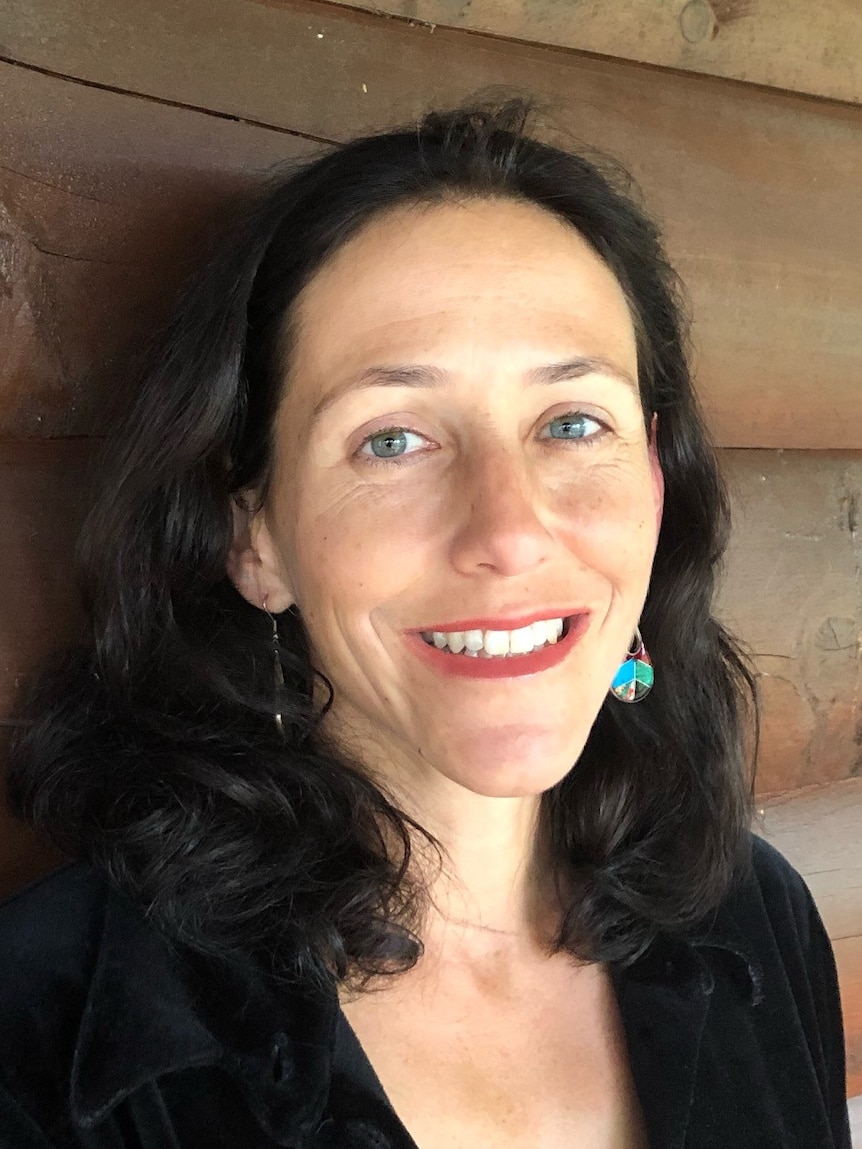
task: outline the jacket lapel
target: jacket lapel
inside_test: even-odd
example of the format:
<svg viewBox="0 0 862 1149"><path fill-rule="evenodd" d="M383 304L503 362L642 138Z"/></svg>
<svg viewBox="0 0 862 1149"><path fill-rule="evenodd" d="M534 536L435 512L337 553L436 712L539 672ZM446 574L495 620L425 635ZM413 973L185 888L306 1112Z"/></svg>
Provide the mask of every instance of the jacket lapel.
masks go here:
<svg viewBox="0 0 862 1149"><path fill-rule="evenodd" d="M649 1145L655 1149L683 1149L696 1082L700 1045L705 1026L713 984L711 972L698 952L690 946L661 939L629 969L610 968L626 1037L632 1073L645 1120Z"/></svg>
<svg viewBox="0 0 862 1149"><path fill-rule="evenodd" d="M217 1062L221 1046L193 1012L188 993L178 977L166 942L124 901L114 895L108 898L101 941L79 1029L70 1078L70 1111L79 1128L92 1128L116 1105L147 1082L170 1070Z"/></svg>
<svg viewBox="0 0 862 1149"><path fill-rule="evenodd" d="M328 996L296 991L272 992L252 968L222 966L187 956L182 962L156 930L124 899L114 893L108 898L97 958L77 1036L70 1083L70 1108L76 1126L91 1129L128 1096L165 1074L192 1067L219 1066L237 1080L259 1125L278 1145L302 1144L321 1121L329 1093L331 1056L337 1012L335 989Z"/></svg>

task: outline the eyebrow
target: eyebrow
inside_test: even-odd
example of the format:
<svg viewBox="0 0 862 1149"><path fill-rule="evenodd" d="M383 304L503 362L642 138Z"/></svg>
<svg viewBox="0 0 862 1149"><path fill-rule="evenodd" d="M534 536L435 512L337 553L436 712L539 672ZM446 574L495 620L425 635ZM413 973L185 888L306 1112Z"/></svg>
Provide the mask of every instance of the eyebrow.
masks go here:
<svg viewBox="0 0 862 1149"><path fill-rule="evenodd" d="M312 412L312 423L348 393L374 387L403 387L432 388L446 385L450 378L447 372L431 365L371 366L357 376L347 380L319 401ZM599 374L614 378L623 383L640 398L639 383L627 372L604 356L578 356L564 361L533 368L524 375L525 386L548 384Z"/></svg>

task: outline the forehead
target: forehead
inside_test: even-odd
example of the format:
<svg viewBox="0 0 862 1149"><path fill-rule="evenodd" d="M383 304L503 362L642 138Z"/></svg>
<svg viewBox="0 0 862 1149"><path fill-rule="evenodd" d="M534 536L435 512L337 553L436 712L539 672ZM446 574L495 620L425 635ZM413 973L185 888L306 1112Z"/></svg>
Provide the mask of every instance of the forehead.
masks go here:
<svg viewBox="0 0 862 1149"><path fill-rule="evenodd" d="M537 206L512 200L476 200L396 208L374 219L330 257L301 293L294 315L293 366L299 373L357 369L371 359L436 357L441 367L455 369L466 351L517 355L518 349L557 352L610 355L636 371L635 337L630 312L620 285L607 266L572 225Z"/></svg>

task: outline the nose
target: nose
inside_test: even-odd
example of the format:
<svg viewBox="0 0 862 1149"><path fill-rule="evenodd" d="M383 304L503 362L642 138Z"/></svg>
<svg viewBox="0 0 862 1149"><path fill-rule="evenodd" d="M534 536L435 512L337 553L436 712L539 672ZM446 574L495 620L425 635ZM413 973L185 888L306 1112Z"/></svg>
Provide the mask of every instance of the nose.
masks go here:
<svg viewBox="0 0 862 1149"><path fill-rule="evenodd" d="M463 575L490 572L509 577L527 573L543 564L550 555L554 538L542 518L541 495L525 466L511 451L496 447L473 459L467 473L460 477L453 495L456 507L455 518L458 524L452 543L452 565Z"/></svg>

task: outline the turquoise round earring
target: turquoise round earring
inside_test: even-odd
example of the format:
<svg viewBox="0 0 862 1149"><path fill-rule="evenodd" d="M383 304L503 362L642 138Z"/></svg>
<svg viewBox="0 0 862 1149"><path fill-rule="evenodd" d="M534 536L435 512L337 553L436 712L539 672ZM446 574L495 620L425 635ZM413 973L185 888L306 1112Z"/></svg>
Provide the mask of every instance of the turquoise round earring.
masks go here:
<svg viewBox="0 0 862 1149"><path fill-rule="evenodd" d="M610 688L610 693L622 702L633 703L641 700L649 693L654 683L654 669L643 642L639 628L635 628L634 649L630 650L626 658L617 671Z"/></svg>

